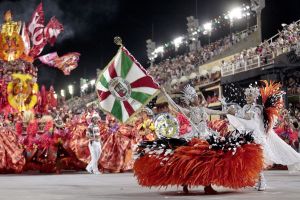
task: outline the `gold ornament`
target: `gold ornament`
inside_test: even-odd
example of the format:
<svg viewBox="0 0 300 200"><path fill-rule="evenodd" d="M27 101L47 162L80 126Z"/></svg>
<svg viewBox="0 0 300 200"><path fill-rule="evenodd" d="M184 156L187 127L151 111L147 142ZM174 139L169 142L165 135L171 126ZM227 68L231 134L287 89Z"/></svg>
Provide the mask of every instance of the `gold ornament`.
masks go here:
<svg viewBox="0 0 300 200"><path fill-rule="evenodd" d="M21 57L24 52L24 43L20 35L19 36L21 26L21 22L16 22L12 20L12 15L10 11L10 10L5 13L4 18L4 24L2 24L1 32L0 37L0 59L4 60L5 61L12 61L17 59Z"/></svg>
<svg viewBox="0 0 300 200"><path fill-rule="evenodd" d="M37 102L37 97L38 87L37 83L33 82L32 77L31 75L25 74L12 74L13 81L12 79L12 81L8 83L7 88L8 97L8 101L11 106L19 111L23 111L32 109L36 104Z"/></svg>

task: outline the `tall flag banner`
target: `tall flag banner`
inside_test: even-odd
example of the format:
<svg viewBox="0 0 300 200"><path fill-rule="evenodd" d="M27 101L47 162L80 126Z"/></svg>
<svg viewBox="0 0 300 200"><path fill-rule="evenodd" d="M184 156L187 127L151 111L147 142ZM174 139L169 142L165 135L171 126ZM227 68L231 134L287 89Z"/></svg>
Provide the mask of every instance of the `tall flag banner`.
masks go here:
<svg viewBox="0 0 300 200"><path fill-rule="evenodd" d="M58 54L56 53L58 52L54 52L47 54L39 57L38 59L44 64L54 67L55 63L55 59L59 58Z"/></svg>
<svg viewBox="0 0 300 200"><path fill-rule="evenodd" d="M42 3L40 3L37 8L34 12L32 16L31 20L28 25L28 29L29 35L31 39L32 43L32 48L29 54L30 56L34 58L35 57L41 53L44 47L47 43L46 39L44 36L44 22L45 20L44 13L42 5Z"/></svg>
<svg viewBox="0 0 300 200"><path fill-rule="evenodd" d="M47 25L44 30L44 35L46 39L50 44L52 47L56 41L57 38L60 33L64 30L63 25L55 18L57 17L52 17Z"/></svg>
<svg viewBox="0 0 300 200"><path fill-rule="evenodd" d="M80 54L80 53L75 52L71 52L64 55L60 57L58 56L57 52L54 52L41 56L38 58L42 63L47 65L53 67L60 69L64 74L65 75L70 75L71 71L77 68L79 60Z"/></svg>
<svg viewBox="0 0 300 200"><path fill-rule="evenodd" d="M125 123L137 112L153 98L159 93L159 86L141 65L129 52L125 47L121 46L119 50L115 56L112 60L106 67L99 76L96 83L96 89L99 99L100 103L100 107L106 112L112 115L121 122Z"/></svg>

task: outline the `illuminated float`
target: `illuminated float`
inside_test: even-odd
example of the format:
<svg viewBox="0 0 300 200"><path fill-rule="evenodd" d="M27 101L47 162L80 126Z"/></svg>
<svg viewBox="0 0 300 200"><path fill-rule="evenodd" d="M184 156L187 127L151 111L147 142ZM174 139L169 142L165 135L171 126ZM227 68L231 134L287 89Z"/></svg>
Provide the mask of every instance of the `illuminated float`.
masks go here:
<svg viewBox="0 0 300 200"><path fill-rule="evenodd" d="M26 24L20 21L14 21L11 11L6 11L4 15L4 21L1 26L0 41L0 137L0 173L18 173L28 170L38 170L46 172L51 172L60 170L64 164L70 168L70 162L77 162L76 158L72 157L66 157L66 152L69 147L67 141L71 131L69 130L67 125L63 127L57 123L59 116L51 116L49 110L54 110L57 105L54 88L52 86L48 91L43 85L40 90L38 84L38 69L35 65L38 61L62 71L65 75L69 75L71 71L77 67L80 54L75 52L66 54L60 57L54 52L44 55L40 55L47 44L53 45L59 35L63 30L62 24L53 16L46 26L42 4L39 5L32 15L30 22ZM65 162L66 158L69 162Z"/></svg>
<svg viewBox="0 0 300 200"><path fill-rule="evenodd" d="M53 16L45 27L44 22L44 14L42 8L42 3L37 8L27 26L23 23L19 21L13 21L13 19L11 11L6 11L4 15L4 22L1 27L0 40L0 87L1 91L0 96L0 109L6 116L10 113L15 113L30 110L41 112L46 111L45 106L56 106L56 99L47 97L53 97L54 93L53 88L48 91L39 92L39 88L37 82L37 73L38 69L33 65L34 61L39 60L44 64L60 69L65 75L69 75L71 71L77 67L80 54L75 52L73 53L69 53L60 57L58 56L57 52L50 53L46 55L40 56L40 54L47 43L53 45L57 37L63 30L62 24Z"/></svg>

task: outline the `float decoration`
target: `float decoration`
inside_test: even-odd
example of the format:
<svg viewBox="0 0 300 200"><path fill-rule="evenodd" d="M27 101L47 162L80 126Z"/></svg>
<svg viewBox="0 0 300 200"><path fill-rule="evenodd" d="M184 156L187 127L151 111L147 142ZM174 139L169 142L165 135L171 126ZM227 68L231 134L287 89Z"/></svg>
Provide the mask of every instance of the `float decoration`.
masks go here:
<svg viewBox="0 0 300 200"><path fill-rule="evenodd" d="M36 105L37 101L37 97L38 87L37 83L33 82L32 77L31 75L25 74L14 74L12 75L13 79L12 81L8 83L7 87L8 101L11 106L15 109L19 111L23 111L31 109Z"/></svg>
<svg viewBox="0 0 300 200"><path fill-rule="evenodd" d="M45 46L48 43L53 46L58 36L63 30L63 25L54 17L52 17L47 25L44 25L45 21L44 12L41 2L34 12L29 23L27 25L19 21L13 21L12 13L9 9L4 15L4 22L1 27L0 40L0 71L1 89L0 104L2 112L19 112L35 108L35 106L40 100L37 82L37 73L38 69L32 63L39 57ZM54 62L53 66L63 71L64 75L69 75L71 71L77 67L80 54L78 53L68 53L60 57L56 56ZM52 89L46 94L47 102L46 104L51 107L55 107L57 102L54 96L54 90ZM38 107L41 107L41 101ZM44 114L46 110L42 109ZM43 107L47 109L43 103Z"/></svg>

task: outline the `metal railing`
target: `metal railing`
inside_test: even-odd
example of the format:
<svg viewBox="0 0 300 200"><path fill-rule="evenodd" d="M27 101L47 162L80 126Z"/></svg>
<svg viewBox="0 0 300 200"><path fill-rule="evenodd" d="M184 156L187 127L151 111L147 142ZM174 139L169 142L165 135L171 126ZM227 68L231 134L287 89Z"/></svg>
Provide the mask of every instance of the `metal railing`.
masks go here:
<svg viewBox="0 0 300 200"><path fill-rule="evenodd" d="M227 48L226 48L221 52L220 52L204 62L205 63L195 63L195 66L204 65L207 63L208 63L215 57L219 56L219 55L224 53L228 50L230 49L235 45L244 40L248 37L254 32L257 31L257 25L253 25L255 26L252 26L247 29L245 29L237 33L234 33L235 36L240 38L239 42L235 43L234 43ZM171 77L167 79L167 80L164 84L165 89L168 91L174 91L171 86L172 77L171 79ZM192 73L195 72L197 73L199 70L198 66L197 68L196 66L195 68L192 72ZM242 34L247 33L248 33L248 34L244 36L246 37L242 37ZM179 80L182 77L178 77Z"/></svg>
<svg viewBox="0 0 300 200"><path fill-rule="evenodd" d="M225 64L220 63L221 67L221 76L223 77L236 74L242 72L248 71L256 68L260 68L274 63L274 59L280 55L284 53L289 52L293 49L293 45L285 45L285 46L277 48L274 49L274 50L263 55L255 55L249 58L240 60L237 60L231 63ZM276 37L277 38L282 32L282 31L275 35L264 42L261 43L261 45L265 43L272 43ZM242 54L240 53L232 55L235 60L234 56L238 56ZM292 23L296 23L298 25L300 24L300 20L297 21ZM255 52L255 47L254 47L249 50Z"/></svg>
<svg viewBox="0 0 300 200"><path fill-rule="evenodd" d="M234 63L230 63L226 65L221 66L221 73L222 77L236 74L242 72L258 68L265 66L270 65L274 63L274 59L275 57L273 53L272 52L268 52L264 57L259 56L261 55L256 55L250 58L243 60L238 61Z"/></svg>

